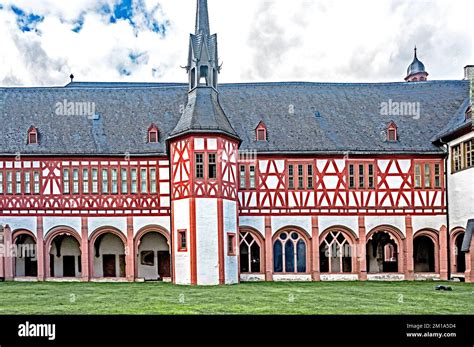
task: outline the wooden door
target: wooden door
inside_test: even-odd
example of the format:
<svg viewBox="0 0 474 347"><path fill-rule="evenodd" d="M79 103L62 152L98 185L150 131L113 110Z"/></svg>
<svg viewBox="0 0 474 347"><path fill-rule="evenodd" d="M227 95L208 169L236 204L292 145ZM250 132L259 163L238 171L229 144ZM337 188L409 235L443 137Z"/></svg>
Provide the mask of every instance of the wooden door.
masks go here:
<svg viewBox="0 0 474 347"><path fill-rule="evenodd" d="M74 277L76 276L75 261L75 257L73 256L63 256L63 277Z"/></svg>
<svg viewBox="0 0 474 347"><path fill-rule="evenodd" d="M119 259L120 273L120 277L126 277L126 259L125 255L119 255Z"/></svg>
<svg viewBox="0 0 474 347"><path fill-rule="evenodd" d="M171 265L170 259L170 255L168 251L159 251L158 254L158 273L160 277L160 279L162 279L166 277L171 277L170 265Z"/></svg>
<svg viewBox="0 0 474 347"><path fill-rule="evenodd" d="M116 277L116 255L103 255L103 277Z"/></svg>
<svg viewBox="0 0 474 347"><path fill-rule="evenodd" d="M36 277L37 275L37 261L33 261L32 259L34 258L26 256L28 257L25 257L25 276L28 277Z"/></svg>

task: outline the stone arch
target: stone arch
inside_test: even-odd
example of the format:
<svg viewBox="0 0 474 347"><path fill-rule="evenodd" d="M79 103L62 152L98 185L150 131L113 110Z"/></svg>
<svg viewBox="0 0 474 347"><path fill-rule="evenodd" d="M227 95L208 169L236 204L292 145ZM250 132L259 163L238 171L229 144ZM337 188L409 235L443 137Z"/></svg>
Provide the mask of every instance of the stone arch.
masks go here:
<svg viewBox="0 0 474 347"><path fill-rule="evenodd" d="M417 231L413 236L413 263L415 272L439 273L439 238L438 231L433 229L426 228ZM428 271L422 269L427 266L421 266L419 260L420 260L418 252L424 248L424 252L428 252ZM432 244L431 245L425 244L425 248L421 243L423 239L426 240L430 240ZM430 248L426 250L426 246Z"/></svg>
<svg viewBox="0 0 474 347"><path fill-rule="evenodd" d="M157 279L161 279L165 277L171 277L171 249L170 232L165 228L161 226L157 225L148 225L141 228L137 233L134 238L134 253L136 257L134 272L136 278L140 277L140 271L141 255L139 251L140 246L142 243L143 238L154 233L160 235L165 239L168 248L168 252L169 258L165 260L164 254L153 254L153 261L155 265L155 258L157 263L151 274L149 275L144 274L143 278L153 280ZM161 275L159 270L160 262L159 256L164 257L160 260L165 263L169 262L169 265L163 267ZM166 273L163 272L164 269ZM158 250L155 252L159 252Z"/></svg>
<svg viewBox="0 0 474 347"><path fill-rule="evenodd" d="M438 231L430 228L424 228L426 229L421 229L416 232L413 237L413 243L414 241L413 250L414 264L415 272L425 272L423 271L417 271L417 256L415 246L415 241L420 238L425 237L432 241L433 247L434 267L433 271L427 271L430 272L439 273L439 254L440 250L439 241L439 236Z"/></svg>
<svg viewBox="0 0 474 347"><path fill-rule="evenodd" d="M261 234L258 230L252 227L248 226L239 226L239 251L242 247L244 241L247 246L248 242L241 239L241 234L249 233L253 238L260 249L259 256L259 261L260 271L256 272L252 271L251 265L247 265L249 268L249 272L243 272L246 273L257 273L261 274L265 273L266 259L265 244L265 240ZM246 260L242 257L242 253L238 253L240 254L239 261L239 273L242 273L242 262ZM249 250L249 257L251 257L251 250ZM249 263L252 260L248 259Z"/></svg>
<svg viewBox="0 0 474 347"><path fill-rule="evenodd" d="M345 226L339 225L326 228L319 237L320 263L320 268L319 270L323 273L357 273L358 266L357 257L358 238L355 232L351 229ZM328 258L327 271L323 271L326 266L323 260L325 258L323 253L321 252L324 245L328 246L327 245L327 239L330 234L334 235L334 233L341 233L349 244L350 249L343 249L340 257L334 257ZM338 264L332 264L331 258L341 258L338 260ZM333 265L341 265L339 266L334 266L341 269L338 271L332 271ZM350 271L345 271L343 270L349 266L350 266ZM345 264L344 263L350 256L350 262ZM331 240L334 242L337 240Z"/></svg>
<svg viewBox="0 0 474 347"><path fill-rule="evenodd" d="M123 261L125 269L125 265L126 259L125 255L127 252L127 240L124 234L118 229L114 227L108 226L103 226L93 231L89 238L89 264L91 271L90 271L92 279L93 278L110 277L125 277L124 268L123 270L121 264ZM98 276L96 272L101 272L100 267L104 268L104 259L103 254L101 259L96 261L97 258L98 260L101 256L99 252L99 257L96 256L96 242L98 241L102 244L102 239L110 235L114 236L120 240L123 247L123 254L121 254L121 249L115 253L110 255L119 256L118 270L117 267L117 261L115 261L116 274L119 273L122 275L118 276L112 276L106 275L102 270L102 276ZM99 244L99 250L101 245Z"/></svg>
<svg viewBox="0 0 474 347"><path fill-rule="evenodd" d="M12 265L13 277L36 277L38 274L38 263L37 259L38 255L37 249L38 251L37 239L33 232L27 229L17 229L12 232L12 245L16 245L16 255L12 260ZM22 245L26 244L25 241L29 241L31 240L34 245L34 251L26 247L18 247L17 241L21 241Z"/></svg>
<svg viewBox="0 0 474 347"><path fill-rule="evenodd" d="M405 248L404 243L405 237L401 231L397 228L393 226L389 225L381 225L372 229L367 235L366 247L367 263L367 271L373 273L375 272L371 271L371 264L370 260L372 260L372 265L375 258L370 257L370 253L369 245L372 245L373 239L376 234L383 233L387 234L389 238L387 244L383 246L385 247L393 248L394 244L396 247L396 265L397 271L394 269L390 269L391 265L396 266L393 264L384 264L387 262L383 261L382 263L383 271L377 271L374 273L380 273L389 272L403 274L405 270ZM391 244L393 246L386 246Z"/></svg>
<svg viewBox="0 0 474 347"><path fill-rule="evenodd" d="M286 226L281 228L273 235L272 239L273 253L272 255L274 260L273 263L273 273L279 273L288 274L295 273L306 274L310 273L312 259L311 246L311 237L309 233L304 229L300 227L296 226ZM294 262L294 269L297 271L288 271L285 264L287 257L286 251L284 251L286 245L288 240L281 240L280 236L285 233L290 234L292 231L297 233L301 237L297 240L297 244L294 247L293 251L296 258L298 253L298 245L300 242L300 240L304 241L304 250L305 260L304 265L305 271L298 271L297 268L299 267L297 263L297 258ZM280 242L282 249L282 254L281 258L282 262L282 266L283 271L278 271L278 266L275 257L276 257L275 250L278 242Z"/></svg>
<svg viewBox="0 0 474 347"><path fill-rule="evenodd" d="M461 252L460 244L462 243L463 234L465 233L465 229L462 227L456 227L451 230L450 236L450 254L451 274L464 274L466 266L465 254Z"/></svg>
<svg viewBox="0 0 474 347"><path fill-rule="evenodd" d="M81 238L78 232L76 232L73 228L66 226L59 226L53 228L48 231L46 235L44 252L45 254L46 278L53 277L51 271L51 259L50 254L52 247L53 242L56 237L61 236L65 236L73 238L77 243L78 249L81 254ZM77 275L73 277L78 277Z"/></svg>

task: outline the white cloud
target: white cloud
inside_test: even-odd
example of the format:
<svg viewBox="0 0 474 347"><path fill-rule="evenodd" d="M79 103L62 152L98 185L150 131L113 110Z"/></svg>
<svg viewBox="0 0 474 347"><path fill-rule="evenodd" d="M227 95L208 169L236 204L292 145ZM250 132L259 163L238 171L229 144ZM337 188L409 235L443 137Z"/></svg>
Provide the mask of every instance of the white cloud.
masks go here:
<svg viewBox="0 0 474 347"><path fill-rule="evenodd" d="M461 79L463 66L474 62L473 40L470 15L474 12L474 2L470 0L443 1L381 0L317 0L209 0L211 30L218 33L220 54L224 67L220 78L221 82L294 80L315 81L401 81L412 58L414 45L419 46L419 56L433 79ZM162 81L185 82L186 76L180 65L186 65L189 34L194 28L196 0L140 0L148 14L161 23L170 21L165 38L149 29L144 11L138 11L133 19L136 24L135 28L125 19L110 24L107 17L97 12L105 4L112 5L119 0L78 0L74 1L54 0L0 0L4 7L0 12L0 40L2 47L0 54L0 85L63 85L68 82L68 75L73 72L79 81ZM12 4L26 11L44 16L44 20L36 25L40 36L32 32L22 32L16 24L16 16L7 8ZM80 15L85 22L79 34L71 31ZM130 60L129 53L140 54L139 65ZM130 71L130 76L120 76L119 69Z"/></svg>

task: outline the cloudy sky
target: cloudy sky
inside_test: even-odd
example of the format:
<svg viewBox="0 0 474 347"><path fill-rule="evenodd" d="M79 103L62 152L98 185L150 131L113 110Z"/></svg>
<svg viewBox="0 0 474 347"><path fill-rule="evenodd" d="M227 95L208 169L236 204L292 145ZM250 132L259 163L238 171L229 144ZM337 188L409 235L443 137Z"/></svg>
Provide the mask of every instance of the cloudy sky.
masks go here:
<svg viewBox="0 0 474 347"><path fill-rule="evenodd" d="M229 0L209 0L211 31L218 33L220 55L223 65L220 82L280 81L332 81L339 82L380 81L401 81L413 56L413 46L417 45L420 59L424 62L432 79L459 79L463 77L463 66L474 63L473 37L474 1L470 0ZM66 85L71 71L78 81L119 81L186 82L186 74L180 67L186 63L189 33L194 29L196 0L0 0L0 86Z"/></svg>

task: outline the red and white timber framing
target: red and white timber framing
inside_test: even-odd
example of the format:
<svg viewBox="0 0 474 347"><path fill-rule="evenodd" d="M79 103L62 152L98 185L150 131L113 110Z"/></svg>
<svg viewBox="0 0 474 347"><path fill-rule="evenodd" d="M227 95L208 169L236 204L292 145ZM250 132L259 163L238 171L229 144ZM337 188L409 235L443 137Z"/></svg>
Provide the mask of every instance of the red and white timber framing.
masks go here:
<svg viewBox="0 0 474 347"><path fill-rule="evenodd" d="M170 245L172 281L181 284L213 284L236 283L240 280L239 230L253 230L261 247L261 271L257 277L264 280L274 280L285 275L273 272L273 247L276 234L284 230L298 230L307 244L307 276L309 280L326 280L346 274L321 274L319 248L323 241L321 237L331 230L343 231L360 252L351 272L352 278L363 280L374 278L367 270L365 247L378 229L389 232L400 252L398 276L405 279L417 278L413 268L414 240L421 236L430 237L435 245L435 272L442 280L448 277L447 247L451 249L451 272L456 272L455 240L463 231L461 226L451 226L451 241L448 246L443 158L431 156L422 157L404 156L393 157L379 156L372 158L260 156L254 160L238 162L238 144L234 139L209 134L189 136L176 139L170 143L170 157L144 158L42 158L0 159L0 224L6 226L3 237L4 244L14 242L19 235L30 235L38 247L37 280L50 279L49 256L52 234L73 236L80 245L82 269L81 280L102 280L94 265L94 247L90 245L103 234L115 234L124 245L125 275L121 280L137 280L137 234L143 234L145 228L161 231ZM349 188L350 164L356 168L360 165L373 165L373 188L367 187L368 171L364 175L365 188ZM15 259L3 256L0 260L0 277L11 279L15 277ZM474 281L472 252L466 254L466 281ZM300 164L313 166L312 172L303 170L304 189L298 189L299 172L297 168ZM209 178L209 154L216 154L216 178ZM196 178L196 154L202 154L203 178ZM249 164L255 168L255 188L249 188ZM240 166L245 166L246 188L240 189ZM295 188L289 189L289 165L294 165L293 179ZM436 164L440 172L424 173L426 165L432 170ZM312 173L312 189L306 182ZM182 234L185 238L185 248L180 243ZM416 179L422 183L420 187L415 186ZM75 169L79 174L77 178L72 176ZM437 174L440 179L439 185L435 182ZM63 173L66 169L69 173L68 179ZM416 165L422 169L415 173Z"/></svg>
<svg viewBox="0 0 474 347"><path fill-rule="evenodd" d="M174 283L207 285L220 284L230 284L239 282L237 241L238 237L238 206L237 195L238 179L237 174L238 144L236 140L221 136L205 135L199 136L195 135L176 139L170 144L171 166L172 220L174 279ZM182 243L183 238L189 241L189 246L184 247Z"/></svg>
<svg viewBox="0 0 474 347"><path fill-rule="evenodd" d="M444 162L442 158L430 157L426 158L402 157L353 158L347 159L342 157L294 158L273 156L259 157L253 164L256 169L256 188L239 190L240 216L265 215L306 215L310 214L325 215L440 215L446 214L444 177ZM373 164L375 171L373 175L374 188L349 188L349 167L351 163L357 169L360 164ZM440 186L435 188L433 171L429 175L430 182L429 187L415 187L415 164L419 164L422 169L426 165L439 165ZM313 188L308 189L306 184L308 175L306 165L313 165ZM297 167L302 164L305 168L303 175L304 189L298 189L298 176ZM289 165L294 165L294 189L290 189L288 181L289 176L288 169ZM363 179L367 180L367 170Z"/></svg>
<svg viewBox="0 0 474 347"><path fill-rule="evenodd" d="M121 158L40 158L30 158L24 157L19 160L11 159L0 159L0 209L3 216L53 215L58 216L103 216L126 215L142 215L169 216L171 211L169 177L169 161L166 157L160 158L135 158L128 160ZM69 179L64 179L66 170ZM126 177L122 174L125 169Z"/></svg>

